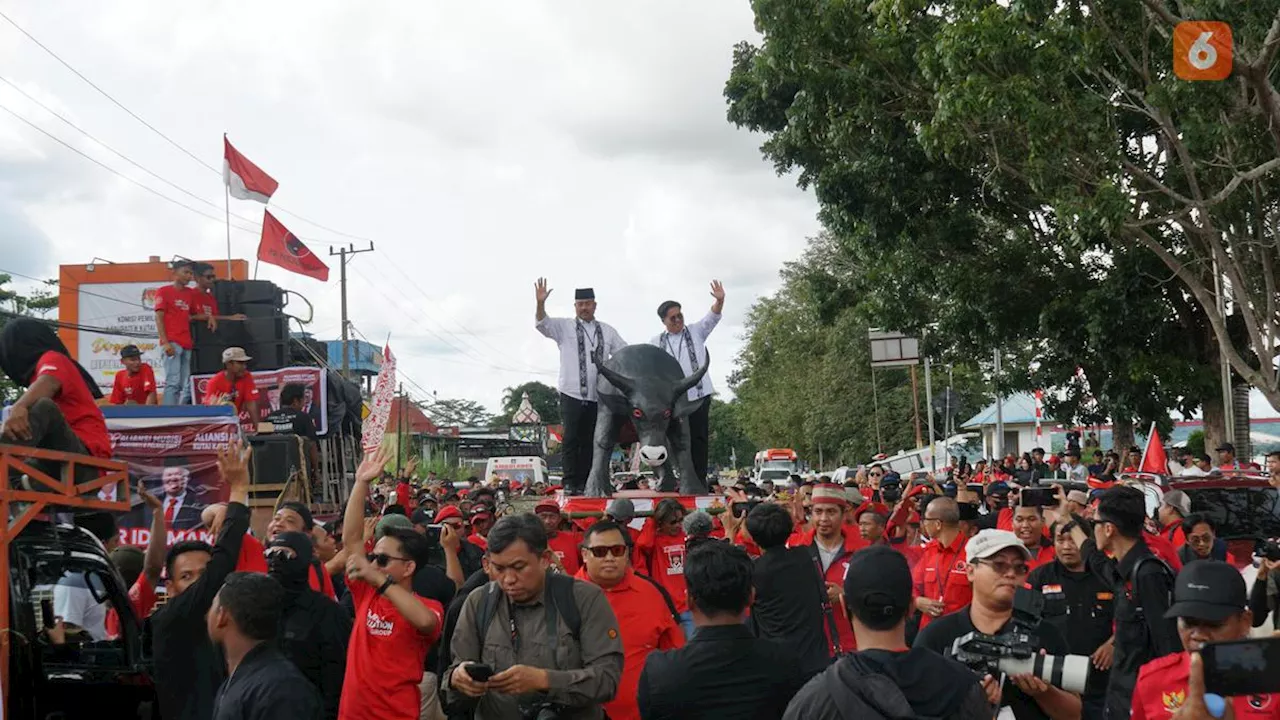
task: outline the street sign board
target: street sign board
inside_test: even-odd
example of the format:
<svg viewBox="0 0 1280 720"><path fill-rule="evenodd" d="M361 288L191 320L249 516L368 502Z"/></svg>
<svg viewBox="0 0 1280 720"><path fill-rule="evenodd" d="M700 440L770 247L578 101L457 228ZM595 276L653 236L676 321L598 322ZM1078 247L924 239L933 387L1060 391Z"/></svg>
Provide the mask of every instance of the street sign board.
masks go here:
<svg viewBox="0 0 1280 720"><path fill-rule="evenodd" d="M904 367L918 365L920 362L918 338L909 337L899 332L874 329L869 332L869 337L871 345L871 368Z"/></svg>

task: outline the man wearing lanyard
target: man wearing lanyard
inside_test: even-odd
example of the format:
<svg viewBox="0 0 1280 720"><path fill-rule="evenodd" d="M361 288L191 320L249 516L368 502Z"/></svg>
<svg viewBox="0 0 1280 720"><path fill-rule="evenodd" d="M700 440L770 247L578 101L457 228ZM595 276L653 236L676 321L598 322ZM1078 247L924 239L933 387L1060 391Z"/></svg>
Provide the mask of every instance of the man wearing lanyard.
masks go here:
<svg viewBox="0 0 1280 720"><path fill-rule="evenodd" d="M545 303L551 292L544 277L535 282L536 310L535 318L537 331L558 343L560 354L560 368L558 384L563 422L563 474L565 490L570 494L581 494L584 490L591 467L597 410L597 369L591 357L600 348L605 359L627 345L614 328L595 319L596 301L592 288L581 288L575 291L575 318L555 318L547 316Z"/></svg>
<svg viewBox="0 0 1280 720"><path fill-rule="evenodd" d="M916 591L915 607L922 612L919 629L923 630L933 619L958 611L971 602L973 589L967 575L968 567L963 553L967 539L960 530L958 505L954 499L943 496L936 498L926 506L921 528L931 537L914 569L914 579Z"/></svg>
<svg viewBox="0 0 1280 720"><path fill-rule="evenodd" d="M686 325L681 304L670 300L663 302L658 309L658 314L664 325L664 332L652 339L651 344L660 347L678 361L686 377L694 374L706 364L705 341L721 320L725 294L722 284L717 280L711 282L711 294L715 301L707 315L697 322ZM710 397L714 393L710 378L704 377L697 385L688 391L688 400L698 402L708 398L688 418L691 436L691 454L694 467L699 479L705 480L707 474Z"/></svg>

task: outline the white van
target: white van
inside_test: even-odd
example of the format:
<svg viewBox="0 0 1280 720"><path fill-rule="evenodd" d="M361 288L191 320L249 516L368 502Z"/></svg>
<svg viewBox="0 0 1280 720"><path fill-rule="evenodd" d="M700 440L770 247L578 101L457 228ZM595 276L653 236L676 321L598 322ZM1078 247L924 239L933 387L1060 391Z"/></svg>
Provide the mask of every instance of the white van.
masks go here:
<svg viewBox="0 0 1280 720"><path fill-rule="evenodd" d="M520 457L499 457L489 458L486 464L484 475L481 479L482 484L487 484L496 475L503 480L516 481L525 486L538 482L546 483L549 475L548 468L544 458L536 456L524 456Z"/></svg>

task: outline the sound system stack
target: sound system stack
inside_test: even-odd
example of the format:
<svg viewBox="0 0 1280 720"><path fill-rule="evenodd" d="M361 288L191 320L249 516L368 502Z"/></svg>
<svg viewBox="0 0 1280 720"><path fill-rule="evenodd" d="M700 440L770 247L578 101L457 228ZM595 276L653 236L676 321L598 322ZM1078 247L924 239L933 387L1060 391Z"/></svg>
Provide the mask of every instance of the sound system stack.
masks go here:
<svg viewBox="0 0 1280 720"><path fill-rule="evenodd" d="M217 331L210 331L204 322L193 322L193 335L195 351L192 363L192 374L197 375L215 373L223 369L221 357L223 350L229 347L241 347L252 358L248 365L250 370L273 370L290 365L288 318L284 315L285 293L280 287L268 281L216 281L213 292L221 316L244 314L245 320L218 320Z"/></svg>

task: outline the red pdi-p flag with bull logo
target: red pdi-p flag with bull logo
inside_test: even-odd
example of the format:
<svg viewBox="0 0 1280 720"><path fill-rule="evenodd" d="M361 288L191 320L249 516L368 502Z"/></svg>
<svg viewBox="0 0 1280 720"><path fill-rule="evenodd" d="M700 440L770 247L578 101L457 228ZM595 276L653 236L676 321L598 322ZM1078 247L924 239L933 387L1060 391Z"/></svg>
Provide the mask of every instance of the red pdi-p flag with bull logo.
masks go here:
<svg viewBox="0 0 1280 720"><path fill-rule="evenodd" d="M268 211L264 210L263 228L257 255L258 260L281 267L296 273L323 281L328 281L329 270L326 264L307 248L305 244Z"/></svg>
<svg viewBox="0 0 1280 720"><path fill-rule="evenodd" d="M202 524L201 513L206 506L228 500L230 490L223 481L216 464L218 450L242 435L233 408L188 406L172 407L119 406L104 408L114 457L127 463L131 482L135 488L139 483L162 502L169 545L185 540L213 541ZM117 519L121 543L143 547L148 542L152 520L151 511L136 493L131 496L133 507Z"/></svg>
<svg viewBox="0 0 1280 720"><path fill-rule="evenodd" d="M396 360L388 345L384 347L383 361L380 368L373 397L370 415L363 423L362 446L366 452L380 446L388 423L396 385Z"/></svg>

